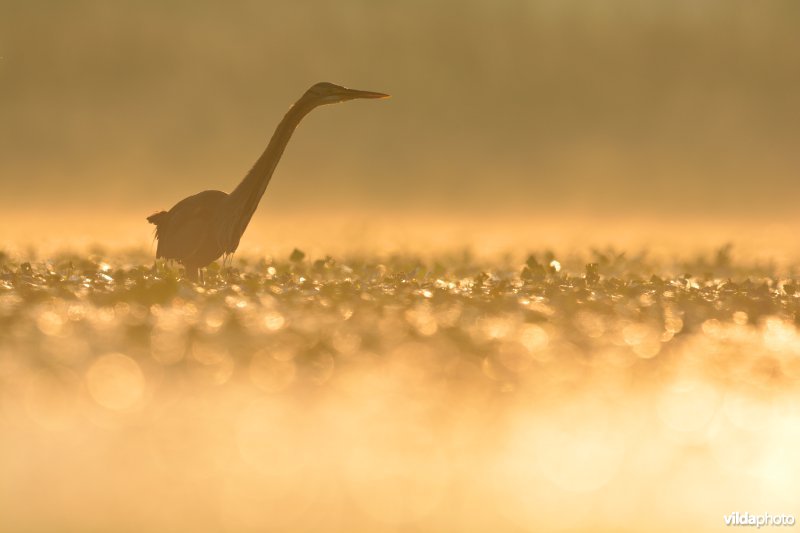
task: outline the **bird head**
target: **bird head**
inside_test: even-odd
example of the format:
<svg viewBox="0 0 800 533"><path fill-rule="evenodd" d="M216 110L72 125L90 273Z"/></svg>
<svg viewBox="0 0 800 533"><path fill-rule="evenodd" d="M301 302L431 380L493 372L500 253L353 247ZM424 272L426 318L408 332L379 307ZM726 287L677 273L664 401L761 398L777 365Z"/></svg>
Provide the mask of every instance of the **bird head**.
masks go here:
<svg viewBox="0 0 800 533"><path fill-rule="evenodd" d="M349 100L365 98L372 99L388 98L391 96L383 93L351 89L326 82L321 82L314 85L305 93L304 97L317 105L333 104Z"/></svg>

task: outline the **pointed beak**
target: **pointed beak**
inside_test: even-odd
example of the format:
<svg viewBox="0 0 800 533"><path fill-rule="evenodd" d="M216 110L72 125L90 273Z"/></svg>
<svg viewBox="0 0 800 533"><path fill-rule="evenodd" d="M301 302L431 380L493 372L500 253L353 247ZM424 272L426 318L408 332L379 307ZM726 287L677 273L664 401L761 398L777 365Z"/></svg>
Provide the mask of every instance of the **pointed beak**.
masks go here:
<svg viewBox="0 0 800 533"><path fill-rule="evenodd" d="M345 96L349 99L356 99L360 98L371 99L379 99L390 98L390 95L378 92L357 90L351 89L346 89Z"/></svg>

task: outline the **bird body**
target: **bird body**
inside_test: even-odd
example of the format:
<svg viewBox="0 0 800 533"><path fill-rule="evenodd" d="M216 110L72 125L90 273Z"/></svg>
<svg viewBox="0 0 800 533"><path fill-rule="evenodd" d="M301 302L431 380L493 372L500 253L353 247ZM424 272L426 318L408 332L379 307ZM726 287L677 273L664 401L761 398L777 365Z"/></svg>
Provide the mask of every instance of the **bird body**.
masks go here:
<svg viewBox="0 0 800 533"><path fill-rule="evenodd" d="M190 279L197 279L199 270L224 255L231 254L237 250L240 240L253 215L295 128L307 114L318 106L361 98L385 98L389 96L382 93L354 90L323 82L314 85L292 106L277 127L267 147L246 176L230 194L221 191L207 190L181 200L168 211L160 211L148 217L148 221L156 226L157 258L176 260L183 264Z"/></svg>
<svg viewBox="0 0 800 533"><path fill-rule="evenodd" d="M187 268L187 272L207 265L226 253L219 234L218 220L224 209L224 205L229 195L221 191L207 190L183 199L168 211L163 211L150 216L146 219L156 226L156 237L158 241L156 257L180 261Z"/></svg>

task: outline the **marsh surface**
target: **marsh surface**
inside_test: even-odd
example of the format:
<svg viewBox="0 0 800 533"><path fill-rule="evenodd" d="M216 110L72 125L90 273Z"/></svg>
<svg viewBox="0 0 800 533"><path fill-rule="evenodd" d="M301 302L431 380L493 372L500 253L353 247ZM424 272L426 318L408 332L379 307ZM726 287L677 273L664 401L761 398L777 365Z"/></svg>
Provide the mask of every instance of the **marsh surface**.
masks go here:
<svg viewBox="0 0 800 533"><path fill-rule="evenodd" d="M202 287L181 280L179 269L161 263L154 271L145 251L111 256L62 254L29 263L4 255L0 276L0 530L232 531L253 530L486 530L533 531L545 529L673 530L691 522L693 529L717 529L732 510L800 514L796 498L800 467L793 445L800 436L800 335L797 328L800 292L793 268L736 260L726 247L684 261L650 260L647 254L605 250L560 257L545 251L526 256L476 257L466 252L440 255L365 254L337 257L236 258L230 266L212 266Z"/></svg>

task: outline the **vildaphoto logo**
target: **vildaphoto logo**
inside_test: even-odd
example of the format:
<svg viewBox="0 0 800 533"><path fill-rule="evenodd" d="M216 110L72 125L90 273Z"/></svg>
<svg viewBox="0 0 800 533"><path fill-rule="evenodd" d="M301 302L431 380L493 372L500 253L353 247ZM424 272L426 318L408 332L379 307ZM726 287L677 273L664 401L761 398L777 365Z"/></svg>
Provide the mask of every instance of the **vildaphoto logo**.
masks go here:
<svg viewBox="0 0 800 533"><path fill-rule="evenodd" d="M769 513L757 514L734 512L728 515L724 515L724 521L726 526L753 526L757 528L772 526L795 526L795 516L784 514L770 515Z"/></svg>

